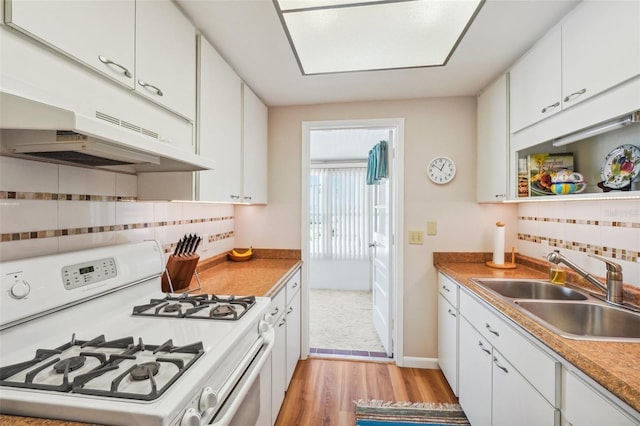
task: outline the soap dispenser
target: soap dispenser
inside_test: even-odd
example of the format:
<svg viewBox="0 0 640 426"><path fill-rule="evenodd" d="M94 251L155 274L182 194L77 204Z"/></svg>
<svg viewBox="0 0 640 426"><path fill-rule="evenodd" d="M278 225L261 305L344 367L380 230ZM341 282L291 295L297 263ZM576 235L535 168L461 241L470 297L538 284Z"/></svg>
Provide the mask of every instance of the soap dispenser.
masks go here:
<svg viewBox="0 0 640 426"><path fill-rule="evenodd" d="M549 280L553 283L559 285L564 285L566 280L566 269L564 265L560 264L551 263L549 271ZM554 250L555 252L559 252L558 250Z"/></svg>

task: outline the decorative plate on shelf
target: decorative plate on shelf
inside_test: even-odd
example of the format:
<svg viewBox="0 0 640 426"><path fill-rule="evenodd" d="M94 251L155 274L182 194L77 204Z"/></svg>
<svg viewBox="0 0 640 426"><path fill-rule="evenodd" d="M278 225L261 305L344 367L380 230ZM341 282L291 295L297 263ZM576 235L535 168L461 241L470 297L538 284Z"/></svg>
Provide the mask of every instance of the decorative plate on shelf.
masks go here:
<svg viewBox="0 0 640 426"><path fill-rule="evenodd" d="M625 187L631 183L640 173L640 148L629 144L625 144L614 149L606 156L601 168L601 174L603 181L603 185L610 188L617 189Z"/></svg>

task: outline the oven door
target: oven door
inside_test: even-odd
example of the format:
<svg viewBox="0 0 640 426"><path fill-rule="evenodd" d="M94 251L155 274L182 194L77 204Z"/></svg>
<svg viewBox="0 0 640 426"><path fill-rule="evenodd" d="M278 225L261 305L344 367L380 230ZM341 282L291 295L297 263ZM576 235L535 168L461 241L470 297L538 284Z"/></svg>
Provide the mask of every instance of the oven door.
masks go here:
<svg viewBox="0 0 640 426"><path fill-rule="evenodd" d="M273 338L266 338L264 344L244 373L232 392L214 417L210 420L209 424L217 426L271 426L271 355L273 344Z"/></svg>

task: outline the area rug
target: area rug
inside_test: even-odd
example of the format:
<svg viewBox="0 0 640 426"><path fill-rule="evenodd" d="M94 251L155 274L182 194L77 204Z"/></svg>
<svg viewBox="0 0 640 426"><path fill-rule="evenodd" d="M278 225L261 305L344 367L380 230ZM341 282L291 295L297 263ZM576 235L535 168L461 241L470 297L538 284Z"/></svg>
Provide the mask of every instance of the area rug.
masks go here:
<svg viewBox="0 0 640 426"><path fill-rule="evenodd" d="M406 402L386 402L378 400L372 400L368 401L360 400L355 402L356 404L355 410L356 414L356 426L384 426L388 425L397 426L425 425L438 426L450 426L471 425L459 404L449 403L442 403L422 402L418 403Z"/></svg>

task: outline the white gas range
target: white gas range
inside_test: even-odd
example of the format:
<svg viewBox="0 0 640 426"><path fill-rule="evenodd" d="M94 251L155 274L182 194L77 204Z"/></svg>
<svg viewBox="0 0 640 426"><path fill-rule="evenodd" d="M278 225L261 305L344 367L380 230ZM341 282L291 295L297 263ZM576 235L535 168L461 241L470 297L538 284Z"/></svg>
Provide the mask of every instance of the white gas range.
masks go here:
<svg viewBox="0 0 640 426"><path fill-rule="evenodd" d="M164 269L164 255L157 241L113 246L57 255L1 263L0 330L0 413L119 425L244 425L271 424L270 401L270 357L273 340L272 319L266 314L270 299L261 297L235 298L207 295L165 294L161 292L161 275Z"/></svg>

